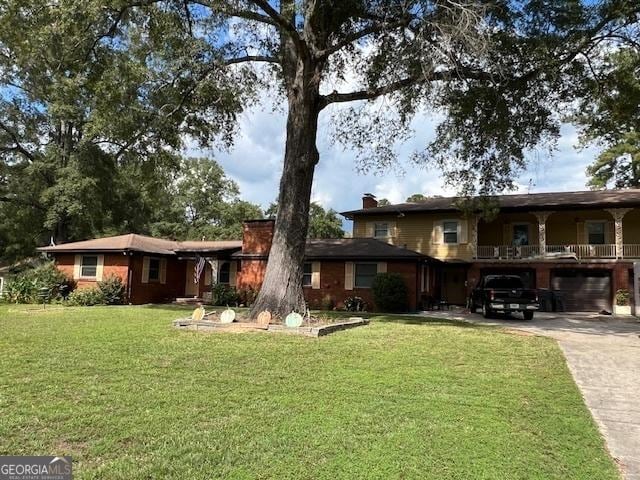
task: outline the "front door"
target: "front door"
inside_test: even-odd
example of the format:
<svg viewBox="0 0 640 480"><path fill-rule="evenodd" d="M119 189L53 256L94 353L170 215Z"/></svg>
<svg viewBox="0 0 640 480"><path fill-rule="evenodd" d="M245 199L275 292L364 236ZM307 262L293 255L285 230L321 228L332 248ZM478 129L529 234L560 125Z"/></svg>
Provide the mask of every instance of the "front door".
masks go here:
<svg viewBox="0 0 640 480"><path fill-rule="evenodd" d="M186 265L185 293L185 297L197 297L199 293L198 285L194 281L194 271L196 263L195 261L189 260Z"/></svg>

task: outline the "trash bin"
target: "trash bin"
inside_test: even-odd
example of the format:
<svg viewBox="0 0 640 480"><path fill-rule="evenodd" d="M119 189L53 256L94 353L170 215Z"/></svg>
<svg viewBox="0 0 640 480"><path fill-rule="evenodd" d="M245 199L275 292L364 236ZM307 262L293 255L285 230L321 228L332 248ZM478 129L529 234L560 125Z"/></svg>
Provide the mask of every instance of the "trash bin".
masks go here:
<svg viewBox="0 0 640 480"><path fill-rule="evenodd" d="M565 302L564 297L561 293L557 292L553 292L553 311L558 312L564 312L565 310Z"/></svg>
<svg viewBox="0 0 640 480"><path fill-rule="evenodd" d="M547 289L538 289L538 299L540 311L549 312L553 311L553 292Z"/></svg>

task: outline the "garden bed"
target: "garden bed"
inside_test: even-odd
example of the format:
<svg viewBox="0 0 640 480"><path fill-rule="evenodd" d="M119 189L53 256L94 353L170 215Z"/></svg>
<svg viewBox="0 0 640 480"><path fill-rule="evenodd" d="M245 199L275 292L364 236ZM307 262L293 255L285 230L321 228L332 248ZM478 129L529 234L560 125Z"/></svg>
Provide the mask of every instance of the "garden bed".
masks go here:
<svg viewBox="0 0 640 480"><path fill-rule="evenodd" d="M331 318L333 319L322 319L311 317L308 322L299 327L288 327L281 323L271 323L267 325L260 325L254 322L240 320L229 323L221 323L214 318L208 317L211 319L204 319L200 321L195 321L190 318L174 320L173 326L180 329L208 332L231 332L264 331L272 333L281 333L299 335L311 337L317 337L324 336L337 331L363 326L369 324L369 320L359 317L351 317L347 319ZM324 324L321 320L325 320Z"/></svg>

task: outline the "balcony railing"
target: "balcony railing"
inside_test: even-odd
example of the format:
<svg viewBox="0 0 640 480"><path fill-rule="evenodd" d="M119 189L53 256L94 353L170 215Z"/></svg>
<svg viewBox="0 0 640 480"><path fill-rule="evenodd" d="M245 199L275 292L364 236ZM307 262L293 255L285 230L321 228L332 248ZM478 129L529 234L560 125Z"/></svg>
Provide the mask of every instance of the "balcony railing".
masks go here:
<svg viewBox="0 0 640 480"><path fill-rule="evenodd" d="M600 244L596 245L582 244L576 244L572 245L547 245L543 255L539 245L514 246L510 245L492 246L478 246L475 259L508 260L534 259L551 259L555 258L562 259L572 258L579 259L616 259L616 248L615 244ZM640 245L632 244L624 244L622 252L622 258L640 258Z"/></svg>

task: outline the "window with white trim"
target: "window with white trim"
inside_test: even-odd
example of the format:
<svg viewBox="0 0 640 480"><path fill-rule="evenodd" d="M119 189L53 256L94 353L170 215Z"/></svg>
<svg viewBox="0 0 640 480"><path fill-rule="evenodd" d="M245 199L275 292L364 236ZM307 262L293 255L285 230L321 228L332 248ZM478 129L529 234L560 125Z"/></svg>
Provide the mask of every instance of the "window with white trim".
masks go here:
<svg viewBox="0 0 640 480"><path fill-rule="evenodd" d="M310 262L306 262L303 266L303 287L311 287L312 285L312 278L313 272L312 263Z"/></svg>
<svg viewBox="0 0 640 480"><path fill-rule="evenodd" d="M156 282L160 281L160 275L161 263L159 258L149 258L149 273L148 280L151 282Z"/></svg>
<svg viewBox="0 0 640 480"><path fill-rule="evenodd" d="M94 255L83 255L81 261L80 277L84 278L96 278L97 274L98 256Z"/></svg>
<svg viewBox="0 0 640 480"><path fill-rule="evenodd" d="M354 286L357 288L371 288L374 279L377 273L377 263L356 263L354 266L355 273L354 278Z"/></svg>
<svg viewBox="0 0 640 480"><path fill-rule="evenodd" d="M458 244L458 225L459 225L458 221L443 221L443 242L446 244Z"/></svg>
<svg viewBox="0 0 640 480"><path fill-rule="evenodd" d="M600 245L605 244L605 240L606 222L602 221L590 221L586 223L587 231L587 238L588 244L593 245Z"/></svg>
<svg viewBox="0 0 640 480"><path fill-rule="evenodd" d="M388 238L389 236L389 224L387 223L375 223L374 226L374 238Z"/></svg>

